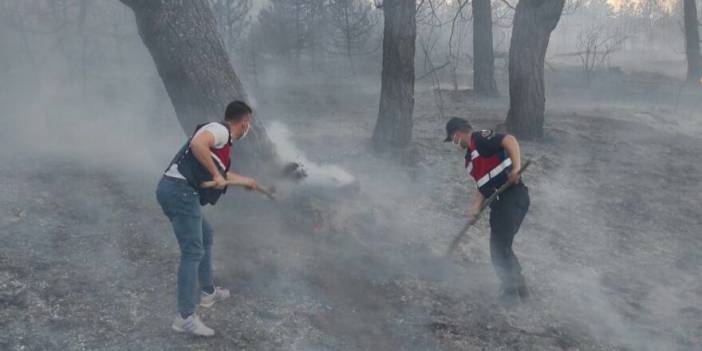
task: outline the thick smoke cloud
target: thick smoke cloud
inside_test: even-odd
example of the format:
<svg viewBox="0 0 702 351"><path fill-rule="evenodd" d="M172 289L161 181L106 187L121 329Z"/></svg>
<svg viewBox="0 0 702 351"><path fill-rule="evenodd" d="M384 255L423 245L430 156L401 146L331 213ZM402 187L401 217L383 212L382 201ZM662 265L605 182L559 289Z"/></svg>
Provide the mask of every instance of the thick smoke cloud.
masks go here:
<svg viewBox="0 0 702 351"><path fill-rule="evenodd" d="M467 116L477 128L494 128L504 120L508 99L503 54L508 50L510 9L495 2L497 78L502 97L486 102L470 96L470 14L458 16L452 51L456 59L439 72L440 88L427 78L417 81L414 141L411 150L399 155L375 155L368 145L378 109L380 53L377 47L382 21L370 37L367 50L354 55L355 75L347 58L325 49L326 42L309 44L299 61L251 45L269 43L246 33L232 51L232 60L255 101L256 117L264 120L281 160L302 163L310 176L300 183L278 180L279 200L273 203L258 194L232 188L219 207L205 210L215 228L215 264L219 281L233 289L234 299L204 316L222 335L214 340L189 340L166 331L173 309L177 244L152 194L161 172L185 138L152 61L139 38L131 12L116 1L91 1L85 23L79 26L77 1L3 1L0 22L0 115L4 121L0 133L0 229L0 305L8 336L0 336L0 349L152 349L443 350L476 349L611 350L696 350L702 342L699 221L700 87L681 85L684 69L676 9L668 17L658 12L647 21L628 12L609 17L601 6L583 7L564 17L554 35L547 58L547 135L545 140L522 143L524 155L536 162L525 176L533 205L514 246L535 296L530 303L508 310L496 300L497 282L490 263L487 218L477 223L454 257L443 257L447 245L463 222L473 184L466 177L461 153L441 142L445 114ZM598 67L588 88L578 53L578 36L601 26L603 35L625 35L628 39ZM420 40L438 43L431 53L437 66L449 58L449 26L433 30L420 26ZM432 70L418 49L418 78ZM265 4L255 2L251 29Z"/></svg>

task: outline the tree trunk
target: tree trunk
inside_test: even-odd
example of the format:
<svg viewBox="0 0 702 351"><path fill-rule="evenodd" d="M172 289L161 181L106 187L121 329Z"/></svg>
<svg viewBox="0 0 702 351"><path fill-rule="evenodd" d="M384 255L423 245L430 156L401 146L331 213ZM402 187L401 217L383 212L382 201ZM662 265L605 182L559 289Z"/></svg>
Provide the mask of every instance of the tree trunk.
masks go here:
<svg viewBox="0 0 702 351"><path fill-rule="evenodd" d="M384 19L383 58L380 105L378 118L373 135L373 143L375 147L382 150L388 147L401 148L408 146L412 137L415 74L414 67L416 28L415 17L416 13L414 0L386 0L383 5Z"/></svg>
<svg viewBox="0 0 702 351"><path fill-rule="evenodd" d="M198 123L223 120L226 105L233 100L247 101L247 96L239 79L234 71L216 26L215 19L207 0L174 1L170 0L120 0L134 11L140 36L153 57L158 71L170 98L181 126L187 135L191 134ZM273 155L273 149L261 122L255 118L252 130L247 138L236 146L244 151L235 156L243 161L256 159L269 160Z"/></svg>
<svg viewBox="0 0 702 351"><path fill-rule="evenodd" d="M509 131L522 138L538 138L543 136L544 113L545 107L544 74L545 57L551 33L555 28L561 16L564 5L564 0L520 0L517 5L514 18L509 57L510 109L505 123Z"/></svg>
<svg viewBox="0 0 702 351"><path fill-rule="evenodd" d="M491 0L472 0L473 20L473 53L474 57L473 66L473 80L474 90L477 95L492 97L499 95L494 77L494 61L492 23L491 4Z"/></svg>
<svg viewBox="0 0 702 351"><path fill-rule="evenodd" d="M700 43L698 25L697 10L695 0L683 0L684 22L686 46L686 53L688 66L687 77L688 82L699 82L702 75L702 57L700 53Z"/></svg>

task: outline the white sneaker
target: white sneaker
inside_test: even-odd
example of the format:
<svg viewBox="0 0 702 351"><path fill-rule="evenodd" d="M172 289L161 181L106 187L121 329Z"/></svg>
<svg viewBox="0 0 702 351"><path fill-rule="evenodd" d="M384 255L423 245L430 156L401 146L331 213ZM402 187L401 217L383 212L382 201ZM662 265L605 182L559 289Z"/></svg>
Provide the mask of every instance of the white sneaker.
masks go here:
<svg viewBox="0 0 702 351"><path fill-rule="evenodd" d="M200 306L207 308L212 307L215 302L230 298L230 291L227 289L215 286L214 291L211 295L203 291L201 293Z"/></svg>
<svg viewBox="0 0 702 351"><path fill-rule="evenodd" d="M193 334L199 336L205 336L207 337L212 336L215 334L214 330L208 327L201 321L197 315L193 313L188 318L184 319L179 315L176 316L174 320L172 325L172 329L178 332L185 332Z"/></svg>

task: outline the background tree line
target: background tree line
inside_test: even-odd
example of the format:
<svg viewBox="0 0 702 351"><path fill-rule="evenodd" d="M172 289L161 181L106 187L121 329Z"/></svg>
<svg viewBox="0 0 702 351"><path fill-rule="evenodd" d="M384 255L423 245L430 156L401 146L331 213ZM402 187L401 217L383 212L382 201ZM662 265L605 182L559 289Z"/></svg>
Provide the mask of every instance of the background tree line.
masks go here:
<svg viewBox="0 0 702 351"><path fill-rule="evenodd" d="M442 86L455 90L471 88L480 96L511 95L511 106L506 126L525 137L538 137L542 134L544 102L543 74L554 62L580 68L584 84L589 84L600 72L619 68L629 55L639 55L649 48L664 48L655 54L687 55L687 81L698 82L701 70L696 3L689 0L675 2L652 0L619 3L615 6L602 0L575 0L567 2L552 0L476 0L385 0L384 5L364 0L271 0L261 3L250 0L201 0L178 8L174 1L122 1L134 10L141 35L159 67L160 78L173 80L166 87L184 128L205 114L204 102L217 100L216 95L205 96L189 101L195 94L183 83L190 79L213 85L223 97L247 96L245 86L255 87L260 81L269 82L282 74L297 79L330 77L359 83L381 81L379 117L373 138L377 145L405 147L410 142L414 85L432 87L441 94ZM64 84L78 84L83 95L96 92L90 87L99 85L106 96L119 94L120 84L130 74L116 73L120 66L126 68L124 50L137 50L131 13L116 1L54 0L1 0L0 7L6 28L0 36L0 46L21 48L21 62L2 49L8 60L0 73L12 75L17 67L29 64L36 66L58 56L65 58ZM183 52L210 53L206 58L217 63L199 71L160 52L159 42L175 44L153 27L167 10L187 19L194 26L213 29L214 37L190 39L193 46L182 46ZM47 89L38 77L33 80L38 89ZM201 42L209 43L200 52L192 51ZM160 35L147 40L149 29ZM401 61L404 68L391 71ZM152 78L151 86L158 86L157 79ZM402 53L395 52L393 48L402 47Z"/></svg>

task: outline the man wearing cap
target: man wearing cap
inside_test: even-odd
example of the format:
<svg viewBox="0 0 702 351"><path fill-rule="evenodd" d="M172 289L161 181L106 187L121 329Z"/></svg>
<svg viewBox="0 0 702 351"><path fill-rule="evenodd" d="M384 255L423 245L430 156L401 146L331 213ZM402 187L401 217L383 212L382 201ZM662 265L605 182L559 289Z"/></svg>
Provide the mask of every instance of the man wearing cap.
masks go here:
<svg viewBox="0 0 702 351"><path fill-rule="evenodd" d="M484 201L505 183L511 184L504 193L500 194L496 200L490 204L490 249L492 262L502 285L501 299L507 303L527 300L528 292L519 262L512 249L512 243L528 210L530 202L527 186L520 179L519 171L521 167L520 147L514 136L495 132L491 130L475 131L467 120L453 116L446 125L446 142L452 142L466 152L465 157L465 167L468 173L476 182L477 187L468 214L470 220L474 219Z"/></svg>

